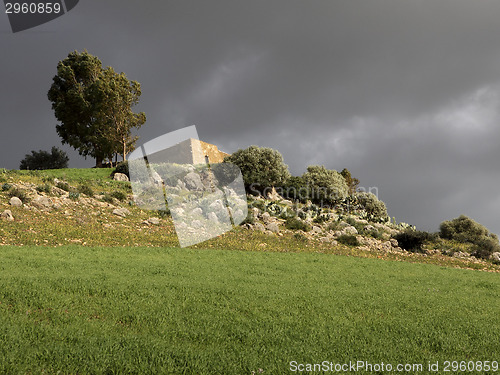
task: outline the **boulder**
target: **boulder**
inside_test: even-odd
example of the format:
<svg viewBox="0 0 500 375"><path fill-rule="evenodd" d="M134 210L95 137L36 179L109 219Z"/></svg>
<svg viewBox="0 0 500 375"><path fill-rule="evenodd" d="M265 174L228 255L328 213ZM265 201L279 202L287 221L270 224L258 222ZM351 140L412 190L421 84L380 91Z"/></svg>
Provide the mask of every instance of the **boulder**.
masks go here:
<svg viewBox="0 0 500 375"><path fill-rule="evenodd" d="M121 217L125 217L130 214L130 211L128 209L124 208L118 208L112 211L113 214Z"/></svg>
<svg viewBox="0 0 500 375"><path fill-rule="evenodd" d="M271 221L271 216L268 212L264 212L261 216L262 221L265 223L267 223Z"/></svg>
<svg viewBox="0 0 500 375"><path fill-rule="evenodd" d="M34 206L38 208L49 208L52 206L52 202L48 197L42 196L38 196L30 203Z"/></svg>
<svg viewBox="0 0 500 375"><path fill-rule="evenodd" d="M281 197L280 196L276 191L277 190L273 187L271 191L268 193L267 198L268 199L272 201L275 201L280 200Z"/></svg>
<svg viewBox="0 0 500 375"><path fill-rule="evenodd" d="M6 210L0 215L2 219L9 221L13 221L14 219L14 218L11 211L10 210Z"/></svg>
<svg viewBox="0 0 500 375"><path fill-rule="evenodd" d="M497 262L500 262L500 252L495 252L491 254L490 259Z"/></svg>
<svg viewBox="0 0 500 375"><path fill-rule="evenodd" d="M262 223L258 223L258 222L254 224L254 229L257 230L264 232L266 229Z"/></svg>
<svg viewBox="0 0 500 375"><path fill-rule="evenodd" d="M156 217L152 217L147 220L147 222L150 224L155 225L159 225L160 223L160 219Z"/></svg>
<svg viewBox="0 0 500 375"><path fill-rule="evenodd" d="M397 240L393 238L392 238L389 240L393 248L394 247L398 247L399 245Z"/></svg>
<svg viewBox="0 0 500 375"><path fill-rule="evenodd" d="M193 172L190 172L184 177L184 181L187 188L191 190L202 191L204 190L204 186L202 182L199 174Z"/></svg>
<svg viewBox="0 0 500 375"><path fill-rule="evenodd" d="M219 221L218 217L217 216L214 212L210 212L207 216L208 220L212 221L210 222L218 223Z"/></svg>
<svg viewBox="0 0 500 375"><path fill-rule="evenodd" d="M354 235L358 234L358 232L356 228L352 226L346 226L341 232L342 235Z"/></svg>
<svg viewBox="0 0 500 375"><path fill-rule="evenodd" d="M266 227L266 229L274 233L278 233L279 232L279 228L278 224L274 222L269 222L271 223L267 223L265 227Z"/></svg>
<svg viewBox="0 0 500 375"><path fill-rule="evenodd" d="M129 181L129 179L127 175L122 173L115 173L114 176L113 180L118 181Z"/></svg>
<svg viewBox="0 0 500 375"><path fill-rule="evenodd" d="M312 229L313 232L316 233L320 233L322 232L322 228L318 226L313 226Z"/></svg>
<svg viewBox="0 0 500 375"><path fill-rule="evenodd" d="M23 204L21 200L17 197L12 197L9 202L10 205L17 207L21 207Z"/></svg>
<svg viewBox="0 0 500 375"><path fill-rule="evenodd" d="M191 212L191 215L196 216L202 215L203 214L203 210L199 207L194 208Z"/></svg>

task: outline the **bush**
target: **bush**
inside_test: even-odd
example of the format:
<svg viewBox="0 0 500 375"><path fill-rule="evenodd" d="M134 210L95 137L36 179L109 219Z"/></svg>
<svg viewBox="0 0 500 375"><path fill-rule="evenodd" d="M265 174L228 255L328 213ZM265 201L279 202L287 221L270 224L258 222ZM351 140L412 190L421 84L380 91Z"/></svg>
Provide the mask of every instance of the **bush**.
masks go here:
<svg viewBox="0 0 500 375"><path fill-rule="evenodd" d="M102 199L103 201L107 203L112 204L114 203L114 200L112 196L107 193L105 193Z"/></svg>
<svg viewBox="0 0 500 375"><path fill-rule="evenodd" d="M71 191L71 187L70 186L67 182L63 182L59 181L56 185L58 188L63 190L67 192L69 192Z"/></svg>
<svg viewBox="0 0 500 375"><path fill-rule="evenodd" d="M447 239L452 239L461 242L477 243L487 238L498 241L498 237L492 233L485 227L472 219L464 215L462 215L450 221L443 221L440 225L440 237Z"/></svg>
<svg viewBox="0 0 500 375"><path fill-rule="evenodd" d="M10 189L8 194L10 198L11 197L16 197L20 199L23 203L28 203L29 201L29 199L25 191L16 187L14 187Z"/></svg>
<svg viewBox="0 0 500 375"><path fill-rule="evenodd" d="M119 201L123 201L127 199L127 195L124 193L120 191L115 191L111 193L111 197L118 199Z"/></svg>
<svg viewBox="0 0 500 375"><path fill-rule="evenodd" d="M388 216L386 206L384 202L379 200L373 193L361 192L356 194L357 201L361 208L365 210L368 215L368 218L373 221L384 221L388 219Z"/></svg>
<svg viewBox="0 0 500 375"><path fill-rule="evenodd" d="M422 246L425 243L436 238L436 236L424 231L419 231L411 229L408 229L403 232L397 234L393 236L398 242L399 246L405 250L412 252L424 253Z"/></svg>
<svg viewBox="0 0 500 375"><path fill-rule="evenodd" d="M325 204L330 205L335 204L340 200L346 197L349 193L349 189L345 180L337 171L327 169L323 166L309 166L306 173L303 174L302 178L308 188L310 200L321 205Z"/></svg>
<svg viewBox="0 0 500 375"><path fill-rule="evenodd" d="M491 238L482 238L475 243L474 249L471 254L477 258L485 259L489 259L491 255L495 252L500 252L500 247L499 242Z"/></svg>
<svg viewBox="0 0 500 375"><path fill-rule="evenodd" d="M11 189L12 187L13 186L8 183L4 183L2 186L2 191L7 191Z"/></svg>
<svg viewBox="0 0 500 375"><path fill-rule="evenodd" d="M51 186L47 184L43 184L45 185L41 185L37 186L36 190L39 192L43 192L47 194L49 194L51 191Z"/></svg>
<svg viewBox="0 0 500 375"><path fill-rule="evenodd" d="M74 191L70 191L72 192L69 192L69 198L73 200L78 200L80 196L80 193Z"/></svg>
<svg viewBox="0 0 500 375"><path fill-rule="evenodd" d="M269 148L254 146L248 148L239 150L224 159L224 162L232 163L240 168L247 191L253 194L259 194L272 187L283 186L290 177L288 166L284 163L282 155L276 150Z"/></svg>
<svg viewBox="0 0 500 375"><path fill-rule="evenodd" d="M51 150L51 153L45 151L39 150L38 152L34 151L31 151L31 155L26 154L24 159L20 162L20 170L37 170L54 169L58 169L67 168L69 159L66 153L54 146Z"/></svg>
<svg viewBox="0 0 500 375"><path fill-rule="evenodd" d="M305 203L306 201L310 199L310 192L306 182L303 177L299 176L291 176L284 185L277 190L284 198L301 202Z"/></svg>
<svg viewBox="0 0 500 375"><path fill-rule="evenodd" d="M285 227L290 230L301 230L305 232L309 232L312 228L309 224L301 220L296 217L291 217L286 220Z"/></svg>
<svg viewBox="0 0 500 375"><path fill-rule="evenodd" d="M359 246L360 244L357 239L355 235L349 235L346 234L339 236L337 239L338 242L349 246Z"/></svg>
<svg viewBox="0 0 500 375"><path fill-rule="evenodd" d="M340 173L344 178L346 181L349 191L349 195L353 195L356 191L360 182L357 178L353 178L351 175L350 171L346 168L344 168Z"/></svg>
<svg viewBox="0 0 500 375"><path fill-rule="evenodd" d="M119 163L118 163L111 175L113 177L115 173L121 173L126 175L130 178L129 170L129 166L128 161L123 161Z"/></svg>
<svg viewBox="0 0 500 375"><path fill-rule="evenodd" d="M94 192L92 188L90 186L81 184L78 188L78 192L85 195L89 197L93 197L94 196Z"/></svg>

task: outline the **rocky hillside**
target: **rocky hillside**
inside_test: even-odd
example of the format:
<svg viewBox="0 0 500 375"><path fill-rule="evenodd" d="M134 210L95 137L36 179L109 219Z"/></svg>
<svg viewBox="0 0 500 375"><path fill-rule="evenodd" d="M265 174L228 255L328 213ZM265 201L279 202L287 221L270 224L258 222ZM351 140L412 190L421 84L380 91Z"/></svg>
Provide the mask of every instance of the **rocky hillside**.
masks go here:
<svg viewBox="0 0 500 375"><path fill-rule="evenodd" d="M130 183L126 181L115 181L110 178L87 180L48 178L42 174L27 175L12 173L4 177L4 182L0 183L0 245L21 245L32 244L54 246L73 244L99 246L179 246L172 221L166 212L141 210L134 203ZM350 212L321 208L309 202L299 203L284 199L272 193L269 197L248 197L249 215L241 226L217 238L194 246L198 248L209 247L228 249L277 251L310 251L433 263L458 267L498 271L500 267L495 263L500 260L500 253L494 253L490 260L478 259L471 255L471 246L437 238L427 240L419 251L404 249L395 237L409 229L408 225L369 219L364 211L354 209Z"/></svg>

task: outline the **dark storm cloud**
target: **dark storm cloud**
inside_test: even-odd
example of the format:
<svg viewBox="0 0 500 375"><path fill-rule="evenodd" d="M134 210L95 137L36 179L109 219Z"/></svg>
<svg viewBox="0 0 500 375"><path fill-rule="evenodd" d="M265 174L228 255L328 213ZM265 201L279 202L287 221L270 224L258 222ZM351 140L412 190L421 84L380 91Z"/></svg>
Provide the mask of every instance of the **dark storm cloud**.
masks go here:
<svg viewBox="0 0 500 375"><path fill-rule="evenodd" d="M425 229L436 230L440 221L465 213L500 233L497 213L500 207L498 155L499 134L500 32L500 3L495 1L424 1L260 0L129 2L82 0L70 14L28 32L12 35L5 16L0 22L2 57L2 99L0 103L4 133L0 141L0 159L5 167L16 168L23 155L33 149L47 149L60 142L55 132L55 120L46 96L57 63L71 51L86 49L110 66L142 84L143 94L138 109L147 113L148 122L139 133L144 141L185 126L196 124L201 138L231 152L251 144L273 147L282 152L293 173L301 174L309 164L321 164L334 169L349 168L365 187L375 186L388 206L390 214ZM79 159L73 151L71 164L75 166L93 165Z"/></svg>

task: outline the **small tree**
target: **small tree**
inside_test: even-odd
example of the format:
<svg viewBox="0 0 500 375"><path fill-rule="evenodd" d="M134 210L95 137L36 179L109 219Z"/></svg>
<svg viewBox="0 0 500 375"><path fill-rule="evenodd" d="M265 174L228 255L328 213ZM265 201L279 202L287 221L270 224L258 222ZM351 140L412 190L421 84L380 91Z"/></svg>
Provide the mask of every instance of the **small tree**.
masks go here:
<svg viewBox="0 0 500 375"><path fill-rule="evenodd" d="M490 238L495 240L499 240L497 236L489 231L486 227L482 225L470 218L464 215L461 215L457 218L453 219L450 221L443 221L440 225L440 237L448 239L453 239L462 242L466 242L475 243L484 238Z"/></svg>
<svg viewBox="0 0 500 375"><path fill-rule="evenodd" d="M329 170L322 166L309 166L306 173L303 174L302 178L308 187L311 200L318 203L334 204L339 200L344 198L348 195L349 191L346 181L341 174L334 170Z"/></svg>
<svg viewBox="0 0 500 375"><path fill-rule="evenodd" d="M42 150L36 151L31 151L31 156L30 154L26 154L24 159L20 162L20 170L37 170L54 169L58 169L67 168L69 159L66 153L55 146L51 148L51 153Z"/></svg>
<svg viewBox="0 0 500 375"><path fill-rule="evenodd" d="M268 188L280 186L286 183L290 175L288 170L288 166L284 163L282 155L276 150L270 148L254 146L248 148L239 150L224 159L225 162L229 162L234 164L240 168L247 190L253 193L262 192Z"/></svg>
<svg viewBox="0 0 500 375"><path fill-rule="evenodd" d="M345 179L349 189L349 194L352 195L355 193L360 182L357 178L353 178L351 175L350 171L346 168L344 168L340 173L344 178Z"/></svg>
<svg viewBox="0 0 500 375"><path fill-rule="evenodd" d="M367 213L372 220L387 220L388 216L386 207L385 203L377 198L373 193L361 192L355 195L359 204Z"/></svg>

